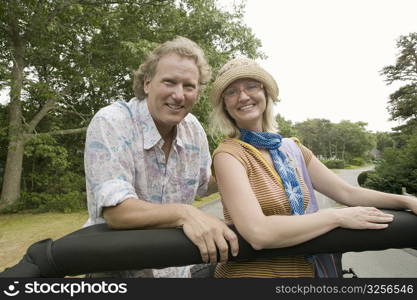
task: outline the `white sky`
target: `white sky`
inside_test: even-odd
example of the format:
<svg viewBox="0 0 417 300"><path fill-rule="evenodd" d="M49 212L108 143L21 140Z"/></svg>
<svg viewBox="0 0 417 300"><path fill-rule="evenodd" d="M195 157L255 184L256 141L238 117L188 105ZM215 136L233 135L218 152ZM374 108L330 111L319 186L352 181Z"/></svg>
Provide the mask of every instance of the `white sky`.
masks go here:
<svg viewBox="0 0 417 300"><path fill-rule="evenodd" d="M297 122L312 118L325 118L335 122L346 120L368 122L367 130L378 131L390 131L391 127L397 126L398 122L388 122L389 115L386 108L389 95L399 86L386 86L383 76L378 75L383 66L394 64L397 53L396 41L400 35L406 35L411 32L417 32L417 0L247 0L245 22L262 42L262 50L269 58L258 62L274 76L278 83L281 101L277 106L277 110L287 119Z"/></svg>

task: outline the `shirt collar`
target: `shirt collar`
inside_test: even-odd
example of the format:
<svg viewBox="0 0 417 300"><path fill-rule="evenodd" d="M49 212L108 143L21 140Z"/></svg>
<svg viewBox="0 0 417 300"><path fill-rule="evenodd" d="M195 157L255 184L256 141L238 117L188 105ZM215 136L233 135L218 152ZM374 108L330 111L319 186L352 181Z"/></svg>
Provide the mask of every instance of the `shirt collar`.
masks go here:
<svg viewBox="0 0 417 300"><path fill-rule="evenodd" d="M162 138L157 129L154 121L149 111L146 98L142 100L139 100L138 108L139 120L140 125L142 130L144 141L144 150L148 150L155 146Z"/></svg>
<svg viewBox="0 0 417 300"><path fill-rule="evenodd" d="M162 138L150 113L148 107L146 98L143 100L139 101L139 107L140 125L142 129L144 140L144 149L149 150L160 142ZM181 125L184 120L182 120L178 126L177 124L177 133L174 139L173 143L183 148L184 148L184 143L182 138L183 134L183 129Z"/></svg>
<svg viewBox="0 0 417 300"><path fill-rule="evenodd" d="M183 134L184 129L182 125L182 124L184 121L183 119L177 126L177 130L175 139L174 140L174 144L182 148L184 148L184 143L183 139L184 133Z"/></svg>

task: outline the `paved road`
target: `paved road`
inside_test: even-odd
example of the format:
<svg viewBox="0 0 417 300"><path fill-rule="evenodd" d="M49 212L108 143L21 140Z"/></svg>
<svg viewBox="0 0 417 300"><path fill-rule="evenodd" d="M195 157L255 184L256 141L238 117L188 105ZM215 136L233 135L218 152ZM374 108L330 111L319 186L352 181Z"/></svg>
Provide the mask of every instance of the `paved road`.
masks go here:
<svg viewBox="0 0 417 300"><path fill-rule="evenodd" d="M377 277L388 278L386 277L397 278L404 277L417 278L417 251L413 249L389 249L382 251L348 252L343 255L342 261L344 269L352 268L359 277ZM367 167L365 168L350 170L336 170L335 172L343 179L353 185L357 185L357 176L363 171L371 169L371 167ZM321 208L331 207L337 205L337 203L323 195L317 192L316 194L319 204Z"/></svg>
<svg viewBox="0 0 417 300"><path fill-rule="evenodd" d="M359 277L364 278L380 277L381 278L398 278L402 277L417 278L417 250L411 249L389 249L382 251L348 252L343 255L342 263L344 269L352 268ZM371 169L371 167L349 170L334 170L340 177L351 184L357 185L357 177L362 171ZM217 216L223 219L223 208L220 201L215 201L204 206L202 209L207 212ZM339 205L334 201L319 193L316 193L317 200L321 208L327 208Z"/></svg>
<svg viewBox="0 0 417 300"><path fill-rule="evenodd" d="M370 165L369 167L365 167L351 170L343 169L334 170L338 176L342 178L344 180L352 185L357 186L358 186L357 179L358 175L364 171L370 170L374 168ZM320 193L316 192L316 198L320 208L326 208L338 206L339 204L333 200L327 197Z"/></svg>

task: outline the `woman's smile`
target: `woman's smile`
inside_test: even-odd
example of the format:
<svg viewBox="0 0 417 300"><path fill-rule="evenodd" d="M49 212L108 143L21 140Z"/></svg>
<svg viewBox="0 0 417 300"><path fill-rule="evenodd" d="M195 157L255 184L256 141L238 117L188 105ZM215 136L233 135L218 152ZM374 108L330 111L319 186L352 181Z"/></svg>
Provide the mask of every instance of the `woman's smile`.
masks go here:
<svg viewBox="0 0 417 300"><path fill-rule="evenodd" d="M245 105L243 106L238 108L238 110L243 111L247 111L252 109L256 104L247 104L249 105Z"/></svg>

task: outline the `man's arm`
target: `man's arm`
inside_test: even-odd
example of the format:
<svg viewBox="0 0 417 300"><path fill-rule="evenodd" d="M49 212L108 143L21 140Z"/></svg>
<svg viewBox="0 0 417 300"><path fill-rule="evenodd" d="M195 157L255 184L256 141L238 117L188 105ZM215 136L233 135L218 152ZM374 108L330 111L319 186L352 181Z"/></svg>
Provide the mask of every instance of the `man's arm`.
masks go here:
<svg viewBox="0 0 417 300"><path fill-rule="evenodd" d="M103 213L104 217L111 228L119 229L132 228L159 228L182 227L188 238L199 248L203 261L213 263L217 262L217 247L219 250L221 263L227 261L229 244L233 255L236 256L238 252L238 243L236 234L227 227L221 220L198 209L190 205L177 203L169 204L156 204L133 198L129 198L116 206L103 208Z"/></svg>
<svg viewBox="0 0 417 300"><path fill-rule="evenodd" d="M139 199L134 188L135 171L133 158L134 153L130 147L134 144L129 141L134 139L128 115L124 116L124 107L120 112L114 107L99 114L99 116L93 119L87 132L85 163L87 185L92 194L89 199L89 213L94 217L103 216L111 228L141 228L182 227L186 235L199 248L203 261L217 262L217 247L220 252L220 261L227 261L229 242L232 254L237 254L238 248L237 237L221 220L203 212L190 205L180 204L155 204ZM202 173L201 190L206 189L208 180L210 176L210 169L211 160L207 145L204 146L204 158L200 164L206 170Z"/></svg>
<svg viewBox="0 0 417 300"><path fill-rule="evenodd" d="M103 207L103 215L110 228L117 229L142 228L162 228L179 227L182 225L180 220L182 217L185 204L174 203L170 204L157 204L133 198L129 198L115 206L107 207Z"/></svg>
<svg viewBox="0 0 417 300"><path fill-rule="evenodd" d="M130 122L128 112L124 107L114 104L100 110L91 121L87 130L84 155L84 164L87 192L87 198L89 215L90 219L93 224L99 221L103 216L102 211L104 207L116 206L124 200L130 198L138 198L134 186L135 169L134 168L133 152L131 148L134 138Z"/></svg>

